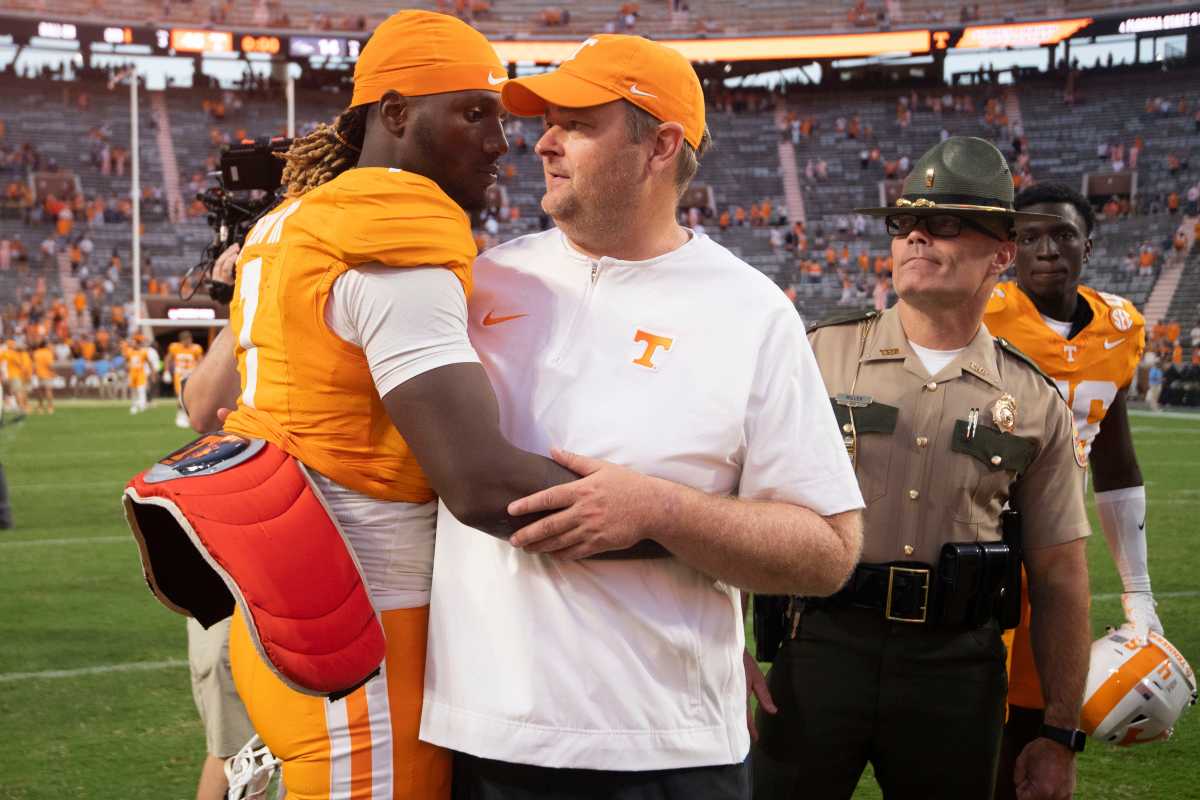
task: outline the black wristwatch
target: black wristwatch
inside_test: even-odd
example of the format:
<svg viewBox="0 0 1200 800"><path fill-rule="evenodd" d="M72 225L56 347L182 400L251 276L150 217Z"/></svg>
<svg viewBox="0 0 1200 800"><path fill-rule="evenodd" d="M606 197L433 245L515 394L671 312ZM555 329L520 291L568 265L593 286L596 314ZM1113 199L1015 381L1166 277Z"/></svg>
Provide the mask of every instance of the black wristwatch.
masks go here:
<svg viewBox="0 0 1200 800"><path fill-rule="evenodd" d="M1082 730L1062 728L1043 724L1040 730L1039 736L1049 739L1060 744L1077 753L1083 752L1086 740L1086 735Z"/></svg>

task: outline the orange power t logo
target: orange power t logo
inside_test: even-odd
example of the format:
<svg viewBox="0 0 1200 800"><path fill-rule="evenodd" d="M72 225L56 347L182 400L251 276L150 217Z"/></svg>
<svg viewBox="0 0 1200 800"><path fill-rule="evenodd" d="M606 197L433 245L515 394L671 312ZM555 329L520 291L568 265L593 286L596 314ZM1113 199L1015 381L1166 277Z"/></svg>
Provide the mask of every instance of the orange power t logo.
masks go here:
<svg viewBox="0 0 1200 800"><path fill-rule="evenodd" d="M660 347L668 351L674 343L672 339L656 335L639 329L635 334L634 341L646 343L645 349L639 358L634 359L632 363L654 370L654 365L652 360L655 353Z"/></svg>

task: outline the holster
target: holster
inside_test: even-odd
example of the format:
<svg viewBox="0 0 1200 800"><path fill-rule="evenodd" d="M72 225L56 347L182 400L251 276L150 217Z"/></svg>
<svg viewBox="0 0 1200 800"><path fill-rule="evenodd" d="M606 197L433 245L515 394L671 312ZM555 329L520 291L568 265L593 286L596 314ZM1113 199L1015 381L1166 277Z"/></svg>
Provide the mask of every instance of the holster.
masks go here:
<svg viewBox="0 0 1200 800"><path fill-rule="evenodd" d="M219 432L200 437L131 479L122 498L127 521L139 547L145 579L154 595L168 608L210 626L232 614L235 602L239 605L259 655L284 683L301 693L337 698L348 694L376 673L386 653L383 630L354 554L302 465L287 453L265 441Z"/></svg>
<svg viewBox="0 0 1200 800"><path fill-rule="evenodd" d="M943 544L936 572L937 586L935 612L936 624L949 627L978 628L997 615L997 609L1010 574L1010 549L1003 542L963 542Z"/></svg>
<svg viewBox="0 0 1200 800"><path fill-rule="evenodd" d="M1010 552L1008 571L1003 589L996 607L996 614L1001 630L1007 630L1015 628L1019 625L1023 611L1022 596L1023 548L1020 512L1012 509L1005 509L1000 516L1003 541L1008 545Z"/></svg>
<svg viewBox="0 0 1200 800"><path fill-rule="evenodd" d="M752 599L753 609L753 631L755 639L755 659L760 662L772 662L788 633L788 614L792 606L792 598L788 596L754 594Z"/></svg>

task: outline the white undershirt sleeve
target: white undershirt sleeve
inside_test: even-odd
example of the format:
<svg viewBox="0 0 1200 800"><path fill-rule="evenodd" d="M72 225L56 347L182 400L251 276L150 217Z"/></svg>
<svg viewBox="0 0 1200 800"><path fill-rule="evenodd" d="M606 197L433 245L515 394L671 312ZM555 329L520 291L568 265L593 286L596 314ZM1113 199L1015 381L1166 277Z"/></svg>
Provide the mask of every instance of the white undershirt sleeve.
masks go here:
<svg viewBox="0 0 1200 800"><path fill-rule="evenodd" d="M346 271L335 281L325 311L325 320L335 334L364 351L378 392L381 397L408 380L435 368L457 363L478 363L478 357L469 341L467 333L467 305L463 287L452 271L439 267L397 268L370 265Z"/></svg>

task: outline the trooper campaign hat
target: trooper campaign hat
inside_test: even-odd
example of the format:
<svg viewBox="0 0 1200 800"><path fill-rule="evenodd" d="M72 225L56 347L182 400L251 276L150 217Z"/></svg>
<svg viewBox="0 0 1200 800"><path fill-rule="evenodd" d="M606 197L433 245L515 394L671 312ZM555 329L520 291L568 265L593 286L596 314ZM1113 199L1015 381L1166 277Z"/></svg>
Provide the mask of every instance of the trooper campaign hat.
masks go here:
<svg viewBox="0 0 1200 800"><path fill-rule="evenodd" d="M913 214L924 216L947 213L982 218L997 218L1011 221L1058 221L1058 216L1014 210L1013 178L1005 158L995 146L980 137L960 137L949 138L927 151L915 165L904 181L902 193L895 206L876 208L859 208L854 211L868 216L883 217L899 214Z"/></svg>

